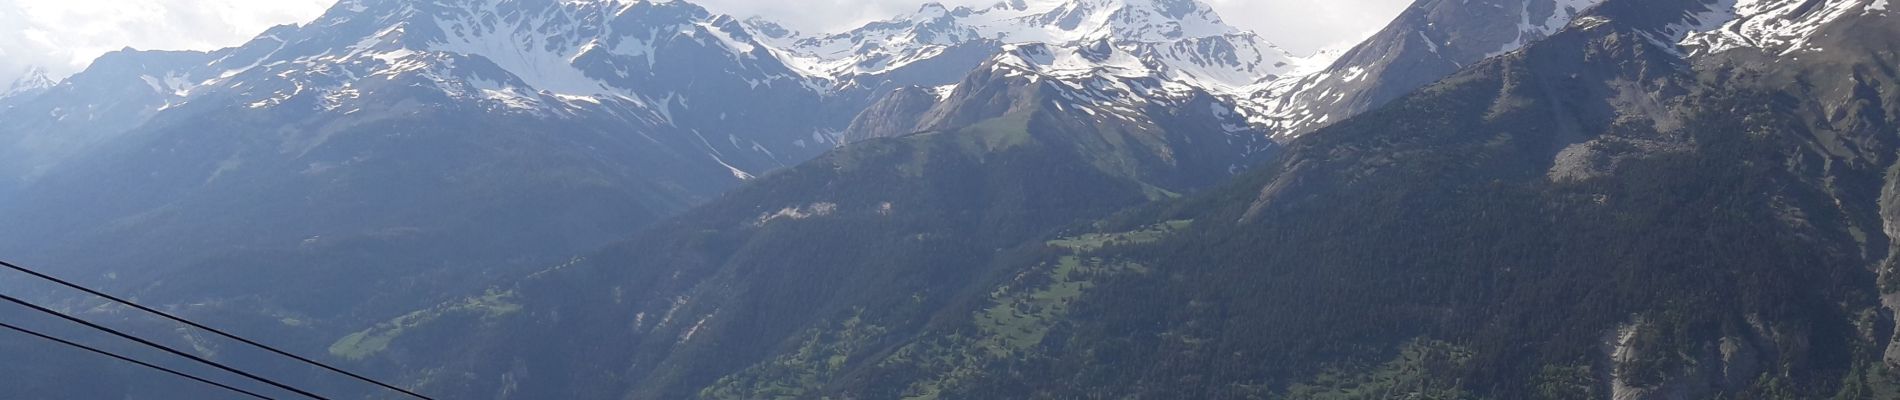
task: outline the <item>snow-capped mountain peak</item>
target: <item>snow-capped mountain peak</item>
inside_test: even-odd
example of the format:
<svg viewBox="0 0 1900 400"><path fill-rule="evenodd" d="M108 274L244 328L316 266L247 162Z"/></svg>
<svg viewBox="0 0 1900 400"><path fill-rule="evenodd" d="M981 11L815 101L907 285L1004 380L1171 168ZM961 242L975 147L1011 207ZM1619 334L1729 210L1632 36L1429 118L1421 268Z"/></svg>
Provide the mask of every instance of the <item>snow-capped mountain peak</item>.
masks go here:
<svg viewBox="0 0 1900 400"><path fill-rule="evenodd" d="M1012 26L1017 29L996 29L1005 41L1028 41L1061 43L1102 39L1151 42L1236 34L1242 31L1224 23L1211 7L1196 0L1045 0L1033 2L1020 1L1001 3L981 12L1013 24L997 24L989 26Z"/></svg>
<svg viewBox="0 0 1900 400"><path fill-rule="evenodd" d="M0 87L0 97L7 97L42 90L53 86L58 83L51 78L45 69L38 67L30 67L24 73L4 87Z"/></svg>
<svg viewBox="0 0 1900 400"><path fill-rule="evenodd" d="M1117 115L1116 110L1124 111L1136 109L1147 103L1171 103L1206 92L1205 88L1190 84L1186 81L1165 78L1164 66L1144 59L1127 47L1120 47L1106 39L1090 43L1066 45L1031 43L1006 45L1005 50L987 64L997 76L1025 78L1029 82L1055 89L1075 107L1100 108L1089 112L1096 116Z"/></svg>
<svg viewBox="0 0 1900 400"><path fill-rule="evenodd" d="M1196 0L1008 0L983 8L961 7L951 8L938 3L927 3L911 14L869 24L849 32L812 36L790 34L771 25L755 23L753 28L787 34L767 40L790 64L809 75L846 83L858 77L888 75L913 65L921 65L962 49L976 47L1001 50L1003 45L1038 43L1072 47L1105 45L1120 48L1171 79L1190 80L1214 89L1247 87L1292 72L1295 57L1254 34L1226 24L1211 6Z"/></svg>
<svg viewBox="0 0 1900 400"><path fill-rule="evenodd" d="M273 30L243 47L259 50L229 55L215 78L191 86L239 89L252 97L247 103L254 107L269 107L312 96L323 109L339 109L359 94L361 86L401 81L437 87L454 98L489 104L493 108L545 113L562 108L622 100L669 117L667 104L679 99L679 78L667 74L705 74L705 79L725 80L728 86L756 88L766 86L811 90L808 80L783 65L736 20L684 1L567 0L485 0L463 1L396 0L346 0L309 25Z"/></svg>
<svg viewBox="0 0 1900 400"><path fill-rule="evenodd" d="M1556 0L1552 1L1524 1L1519 3L1521 10L1517 13L1519 20L1516 39L1506 43L1496 51L1489 55L1493 56L1517 50L1535 41L1554 34L1563 29L1589 9L1600 4L1605 0Z"/></svg>
<svg viewBox="0 0 1900 400"><path fill-rule="evenodd" d="M111 85L136 84L138 110L116 113L139 116L123 125L134 126L149 117L235 111L303 120L372 120L397 108L618 125L622 130L655 135L653 141L680 140L663 134L685 135L737 177L800 161L829 147L837 129L819 109L823 86L787 67L737 19L682 1L578 0L344 0L308 24L278 26L237 47L181 55L159 67L143 62L118 63L129 77Z"/></svg>
<svg viewBox="0 0 1900 400"><path fill-rule="evenodd" d="M1044 43L1008 44L996 61L997 66L1056 77L1069 77L1096 74L1127 77L1146 77L1154 75L1154 70L1139 58L1107 41L1099 41L1077 46L1061 46Z"/></svg>
<svg viewBox="0 0 1900 400"><path fill-rule="evenodd" d="M211 113L254 113L261 119L362 121L390 117L391 113L433 112L583 123L639 133L645 140L702 148L673 151L704 151L735 178L801 161L831 147L851 116L823 107L824 86L788 67L740 21L682 0L342 0L317 18L306 23L273 27L240 46L208 52L116 52L101 58L88 73L77 75L80 84L54 98L34 100L39 114L60 123L104 121L86 143L100 142L155 118L176 119ZM108 107L97 99L114 99Z"/></svg>

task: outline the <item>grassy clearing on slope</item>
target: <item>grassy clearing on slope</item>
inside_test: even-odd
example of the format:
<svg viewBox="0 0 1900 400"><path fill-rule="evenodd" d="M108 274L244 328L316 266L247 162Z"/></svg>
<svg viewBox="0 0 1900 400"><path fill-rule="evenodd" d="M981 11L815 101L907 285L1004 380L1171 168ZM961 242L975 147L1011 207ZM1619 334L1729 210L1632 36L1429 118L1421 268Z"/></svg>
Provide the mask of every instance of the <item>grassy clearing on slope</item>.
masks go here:
<svg viewBox="0 0 1900 400"><path fill-rule="evenodd" d="M1455 383L1441 379L1436 375L1460 367L1470 360L1472 353L1444 342L1418 342L1404 348L1398 357L1370 370L1354 372L1333 370L1322 373L1308 382L1293 385L1283 398L1319 400L1369 400L1403 398L1410 399L1463 399L1472 398L1469 394L1457 389Z"/></svg>
<svg viewBox="0 0 1900 400"><path fill-rule="evenodd" d="M1069 314L1070 306L1097 284L1090 279L1129 273L1148 273L1148 268L1137 263L1095 256L1091 254L1109 246L1157 242L1190 226L1193 221L1181 220L1156 225L1132 232L1087 234L1048 241L1048 245L1074 252L1027 271L1023 277L992 292L992 305L976 312L972 316L976 331L973 335L950 335L942 339L909 346L884 361L885 366L903 364L919 370L936 371L931 377L913 382L904 397L908 400L933 400L968 377L979 375L983 367L997 360L1009 360L1035 356L1055 325Z"/></svg>
<svg viewBox="0 0 1900 400"><path fill-rule="evenodd" d="M849 363L853 354L887 332L887 328L866 322L863 318L863 309L858 309L857 314L828 330L813 329L806 332L804 339L797 352L783 355L767 363L755 366L736 374L722 378L716 383L700 391L700 398L741 400L764 399L792 399L805 398L809 392L822 386Z"/></svg>
<svg viewBox="0 0 1900 400"><path fill-rule="evenodd" d="M1116 233L1092 233L1049 241L1047 245L1063 248L1082 253L1094 252L1110 245L1124 245L1153 243L1191 226L1194 221L1188 220L1177 220L1146 227L1139 231Z"/></svg>
<svg viewBox="0 0 1900 400"><path fill-rule="evenodd" d="M475 314L487 318L495 318L519 312L523 307L515 302L515 291L500 291L491 289L481 296L468 298L459 303L450 304L427 310L419 311L401 316L379 325L347 336L333 343L328 350L331 355L351 360L361 360L387 349L390 343L401 336L406 330L451 314Z"/></svg>
<svg viewBox="0 0 1900 400"><path fill-rule="evenodd" d="M967 135L975 140L979 150L973 153L980 154L991 153L1032 143L1033 139L1029 132L1030 119L1033 112L1020 111L987 120L963 129L960 133Z"/></svg>

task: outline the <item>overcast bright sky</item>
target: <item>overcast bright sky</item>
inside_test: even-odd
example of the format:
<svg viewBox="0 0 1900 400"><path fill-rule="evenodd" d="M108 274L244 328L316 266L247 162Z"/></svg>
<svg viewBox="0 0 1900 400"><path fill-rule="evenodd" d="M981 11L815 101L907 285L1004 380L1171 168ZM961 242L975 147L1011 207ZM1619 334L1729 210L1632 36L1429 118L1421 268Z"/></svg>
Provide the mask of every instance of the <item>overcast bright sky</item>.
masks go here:
<svg viewBox="0 0 1900 400"><path fill-rule="evenodd" d="M273 25L310 21L336 0L0 0L0 90L29 66L42 66L57 77L77 72L102 53L123 48L208 50L240 44ZM1318 49L1353 42L1388 22L1412 0L1203 0L1215 6L1229 23L1255 31L1296 53L1309 53ZM695 0L716 12L745 16L763 15L803 31L832 31L916 10L925 0ZM942 0L949 5L988 5L999 0Z"/></svg>

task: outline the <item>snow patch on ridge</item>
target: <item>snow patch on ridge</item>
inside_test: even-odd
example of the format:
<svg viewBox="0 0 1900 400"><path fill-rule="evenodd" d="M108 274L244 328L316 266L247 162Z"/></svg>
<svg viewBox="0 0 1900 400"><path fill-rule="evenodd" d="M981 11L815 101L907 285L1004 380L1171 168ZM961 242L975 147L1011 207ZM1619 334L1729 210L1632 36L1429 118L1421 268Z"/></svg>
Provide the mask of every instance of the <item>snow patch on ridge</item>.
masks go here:
<svg viewBox="0 0 1900 400"><path fill-rule="evenodd" d="M762 227L776 220L800 220L812 218L829 216L837 212L838 204L827 202L819 202L804 206L786 207L776 212L763 214L755 220L753 226Z"/></svg>
<svg viewBox="0 0 1900 400"><path fill-rule="evenodd" d="M1540 22L1534 21L1530 6L1534 0L1525 0L1521 5L1517 36L1513 41L1505 43L1497 50L1486 55L1487 58L1515 51L1534 41L1554 34L1566 27L1582 13L1603 2L1605 0L1555 0L1553 13Z"/></svg>
<svg viewBox="0 0 1900 400"><path fill-rule="evenodd" d="M1685 17L1684 21L1666 28L1663 33L1691 54L1711 54L1752 47L1776 55L1786 55L1814 49L1809 46L1809 40L1823 27L1858 10L1865 12L1885 11L1887 0L1717 0L1710 3L1705 10Z"/></svg>
<svg viewBox="0 0 1900 400"><path fill-rule="evenodd" d="M155 92L163 95L175 97L186 97L197 85L189 80L183 72L172 71L161 77L149 75L142 75L138 77Z"/></svg>
<svg viewBox="0 0 1900 400"><path fill-rule="evenodd" d="M596 95L610 92L610 86L578 69L574 63L583 51L597 48L600 35L585 37L571 33L579 28L603 22L595 21L584 25L575 23L576 18L585 21L607 18L602 15L575 15L576 11L600 2L565 2L565 7L556 8L553 15L543 15L538 18L504 14L497 10L498 1L484 1L469 15L434 15L431 22L444 36L428 44L428 50L479 56L508 71L536 89L571 95ZM508 15L498 20L495 15Z"/></svg>
<svg viewBox="0 0 1900 400"><path fill-rule="evenodd" d="M984 8L960 7L953 9L931 2L910 15L872 23L845 33L805 37L790 33L766 41L790 65L808 75L840 82L854 76L878 75L941 56L956 46L1044 43L1066 46L1083 46L1106 41L1137 50L1148 62L1167 64L1170 77L1208 82L1224 87L1250 86L1263 78L1287 73L1294 57L1252 33L1225 24L1212 8L1196 0L1012 0ZM754 22L756 29L775 30L773 25Z"/></svg>

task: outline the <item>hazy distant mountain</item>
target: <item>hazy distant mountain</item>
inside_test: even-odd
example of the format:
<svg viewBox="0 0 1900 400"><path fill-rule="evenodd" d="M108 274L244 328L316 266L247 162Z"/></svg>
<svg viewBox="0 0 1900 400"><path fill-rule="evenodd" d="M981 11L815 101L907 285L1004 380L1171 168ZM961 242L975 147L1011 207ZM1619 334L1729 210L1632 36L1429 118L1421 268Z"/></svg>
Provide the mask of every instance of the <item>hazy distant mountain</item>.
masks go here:
<svg viewBox="0 0 1900 400"><path fill-rule="evenodd" d="M1272 147L1254 125L1230 117L1235 90L1289 71L1292 58L1253 34L1229 27L1200 2L1096 1L1007 3L980 10L927 6L919 13L840 34L805 37L718 15L686 2L494 0L454 4L400 0L345 0L311 23L276 27L242 46L210 52L119 51L54 87L18 91L0 111L0 173L5 176L0 216L30 229L10 230L2 247L31 261L64 264L97 282L112 275L143 289L202 297L205 290L164 289L179 282L148 283L140 277L249 259L247 254L307 251L335 242L425 239L431 249L462 258L473 248L515 255L503 264L530 264L595 246L770 171L799 163L835 147L854 120L883 120L884 131L851 133L858 138L895 136L1000 116L1001 109L961 109L952 86L985 64L1012 71L1062 93L1058 110L1077 118L1124 115L1118 122L1161 131L1139 109L1204 104L1235 151L1211 162L1195 180L1212 181L1242 168ZM912 105L862 113L888 90L920 83L936 98L911 97ZM455 270L438 266L376 268L393 279L425 271ZM121 252L94 252L105 243L132 243ZM955 52L957 46L982 46L981 51ZM164 259L152 266L130 260Z"/></svg>
<svg viewBox="0 0 1900 400"><path fill-rule="evenodd" d="M32 67L23 72L17 79L4 86L0 86L0 101L10 97L33 95L57 83L49 78L45 70L38 67Z"/></svg>
<svg viewBox="0 0 1900 400"><path fill-rule="evenodd" d="M0 218L10 222L0 246L24 261L67 268L64 272L122 290L135 288L171 302L257 296L253 284L297 274L334 275L327 257L360 256L363 243L376 243L362 277L291 281L254 307L300 319L339 317L338 311L381 313L373 301L354 307L312 309L276 303L300 296L351 298L326 286L349 279L371 279L386 289L422 295L482 279L496 267L534 265L597 247L766 172L803 161L833 147L831 130L819 123L819 86L783 65L732 20L687 3L543 1L436 3L409 1L346 1L307 25L276 27L243 46L212 52L115 51L57 86L17 100L0 118L0 166L12 195L0 201ZM182 271L243 273L246 279L219 276L214 284ZM460 275L440 286L412 280L433 274ZM389 301L415 301L406 293Z"/></svg>

